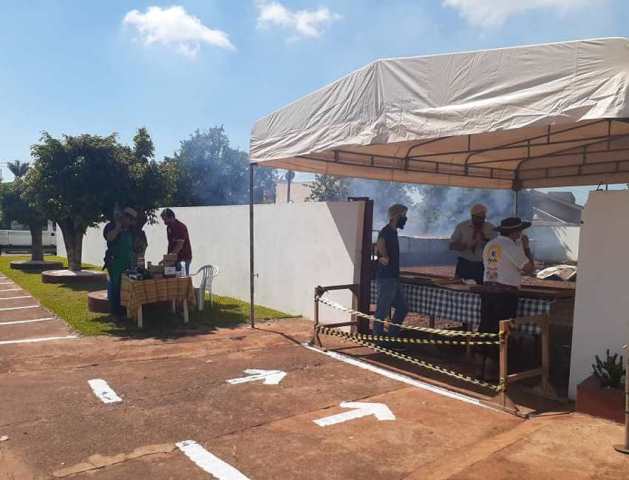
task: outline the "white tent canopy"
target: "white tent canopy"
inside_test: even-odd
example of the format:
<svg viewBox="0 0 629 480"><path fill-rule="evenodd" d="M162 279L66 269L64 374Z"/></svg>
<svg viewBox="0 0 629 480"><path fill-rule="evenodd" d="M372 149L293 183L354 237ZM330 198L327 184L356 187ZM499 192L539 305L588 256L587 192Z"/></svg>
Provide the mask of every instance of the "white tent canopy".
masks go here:
<svg viewBox="0 0 629 480"><path fill-rule="evenodd" d="M404 182L484 188L514 189L629 182L629 39L612 38L433 56L378 60L259 120L253 128L250 149L251 162L264 166L325 174Z"/></svg>

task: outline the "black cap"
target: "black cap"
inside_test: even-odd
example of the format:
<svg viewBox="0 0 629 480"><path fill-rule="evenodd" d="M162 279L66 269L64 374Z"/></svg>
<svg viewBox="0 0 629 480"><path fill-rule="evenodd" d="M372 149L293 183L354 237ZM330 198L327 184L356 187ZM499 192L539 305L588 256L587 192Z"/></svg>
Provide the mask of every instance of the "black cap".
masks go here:
<svg viewBox="0 0 629 480"><path fill-rule="evenodd" d="M524 221L519 217L510 217L502 220L499 226L495 228L495 230L504 233L511 233L524 230L530 227L533 224L530 222Z"/></svg>

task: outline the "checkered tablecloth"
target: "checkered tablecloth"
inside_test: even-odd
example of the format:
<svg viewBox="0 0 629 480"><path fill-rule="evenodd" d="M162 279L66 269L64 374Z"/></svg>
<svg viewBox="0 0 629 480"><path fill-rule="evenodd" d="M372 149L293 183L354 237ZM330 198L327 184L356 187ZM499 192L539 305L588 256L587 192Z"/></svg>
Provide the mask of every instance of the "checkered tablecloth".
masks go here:
<svg viewBox="0 0 629 480"><path fill-rule="evenodd" d="M442 320L449 320L467 324L468 328L476 330L480 323L481 298L480 294L433 286L402 282L402 288L410 311ZM521 297L519 301L517 316L521 317L548 314L550 311L552 300ZM521 331L531 334L541 333L539 329L535 324L528 324L518 327ZM372 281L371 288L371 304L377 304L377 286L376 281Z"/></svg>
<svg viewBox="0 0 629 480"><path fill-rule="evenodd" d="M127 275L123 275L121 286L121 304L125 306L130 317L134 317L139 306L150 303L173 301L187 301L189 305L195 306L195 299L194 290L191 277L151 279L138 281L129 279Z"/></svg>

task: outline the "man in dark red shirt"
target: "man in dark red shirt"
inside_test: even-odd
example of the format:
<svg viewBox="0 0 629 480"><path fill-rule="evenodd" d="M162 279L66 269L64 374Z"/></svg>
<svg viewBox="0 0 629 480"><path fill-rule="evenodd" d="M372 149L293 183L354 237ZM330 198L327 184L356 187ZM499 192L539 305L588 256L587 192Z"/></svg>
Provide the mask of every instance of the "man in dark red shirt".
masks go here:
<svg viewBox="0 0 629 480"><path fill-rule="evenodd" d="M187 228L183 223L176 219L175 214L172 210L167 208L162 211L161 217L167 227L168 249L168 254L177 254L177 265L178 271L183 265L186 275L190 275L190 267L192 256L191 245Z"/></svg>

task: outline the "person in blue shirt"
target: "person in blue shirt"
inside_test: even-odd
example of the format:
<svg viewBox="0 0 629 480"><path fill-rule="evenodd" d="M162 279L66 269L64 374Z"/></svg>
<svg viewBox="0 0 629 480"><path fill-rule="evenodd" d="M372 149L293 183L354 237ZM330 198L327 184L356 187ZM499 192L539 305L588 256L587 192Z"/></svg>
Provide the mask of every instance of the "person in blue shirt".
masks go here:
<svg viewBox="0 0 629 480"><path fill-rule="evenodd" d="M390 207L388 211L389 222L379 233L376 248L378 260L376 272L376 281L378 289L377 306L375 317L383 322L388 316L392 307L396 310L392 319L393 325L389 325L388 336L399 336L400 328L409 310L400 285L400 267L398 229L403 229L407 221L407 206L396 204ZM374 322L373 335L384 335L384 323Z"/></svg>

